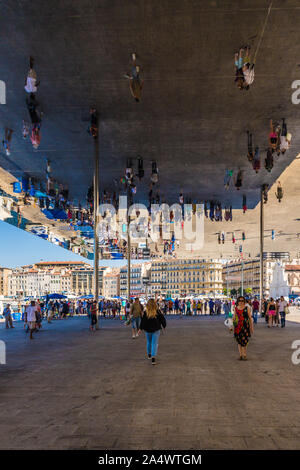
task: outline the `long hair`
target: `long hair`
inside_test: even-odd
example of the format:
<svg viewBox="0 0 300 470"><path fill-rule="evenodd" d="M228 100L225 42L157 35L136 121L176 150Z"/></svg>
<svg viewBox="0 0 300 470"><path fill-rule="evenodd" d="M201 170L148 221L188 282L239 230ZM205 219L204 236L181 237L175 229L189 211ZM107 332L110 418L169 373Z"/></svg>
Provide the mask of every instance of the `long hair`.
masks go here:
<svg viewBox="0 0 300 470"><path fill-rule="evenodd" d="M155 300L154 299L150 299L147 303L146 308L146 314L148 318L155 318L157 315L157 305Z"/></svg>

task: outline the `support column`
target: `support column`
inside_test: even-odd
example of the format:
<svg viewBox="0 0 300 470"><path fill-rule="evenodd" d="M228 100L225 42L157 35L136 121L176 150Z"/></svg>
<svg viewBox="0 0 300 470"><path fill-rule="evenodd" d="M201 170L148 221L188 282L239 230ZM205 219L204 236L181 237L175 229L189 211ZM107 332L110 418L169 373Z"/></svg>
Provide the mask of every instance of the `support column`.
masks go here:
<svg viewBox="0 0 300 470"><path fill-rule="evenodd" d="M127 292L128 302L130 302L131 294L131 246L130 227L130 217L129 213L130 201L130 188L128 184L127 193Z"/></svg>
<svg viewBox="0 0 300 470"><path fill-rule="evenodd" d="M244 293L244 264L242 259L241 264L241 294L243 297Z"/></svg>
<svg viewBox="0 0 300 470"><path fill-rule="evenodd" d="M99 297L99 239L97 230L98 224L99 195L99 149L98 130L96 134L97 135L93 135L94 141L94 178L93 182L94 194L94 287L94 299L97 303L97 318L96 329L99 329L98 307ZM98 126L98 117L97 119L97 128Z"/></svg>
<svg viewBox="0 0 300 470"><path fill-rule="evenodd" d="M231 296L229 294L229 276L228 263L226 269L227 269L226 284L227 297Z"/></svg>
<svg viewBox="0 0 300 470"><path fill-rule="evenodd" d="M261 195L260 202L260 314L262 314L263 307L262 303L264 287L263 285L264 281L264 266L263 261L264 239L264 210L263 193L263 189L261 186L260 193L261 191L260 197Z"/></svg>

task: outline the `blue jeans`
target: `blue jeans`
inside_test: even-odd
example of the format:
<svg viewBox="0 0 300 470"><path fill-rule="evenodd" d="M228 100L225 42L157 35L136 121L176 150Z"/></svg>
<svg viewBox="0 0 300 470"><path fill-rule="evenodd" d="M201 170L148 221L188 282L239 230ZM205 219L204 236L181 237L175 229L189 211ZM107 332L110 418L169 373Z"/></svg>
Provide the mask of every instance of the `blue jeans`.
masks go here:
<svg viewBox="0 0 300 470"><path fill-rule="evenodd" d="M132 326L133 329L137 329L138 330L140 326L141 318L139 317L135 317L137 318L132 318L131 322Z"/></svg>
<svg viewBox="0 0 300 470"><path fill-rule="evenodd" d="M152 357L156 357L158 347L158 343L160 332L160 330L153 332L144 332L146 333L147 343L147 354L150 355L150 353Z"/></svg>
<svg viewBox="0 0 300 470"><path fill-rule="evenodd" d="M255 325L257 322L257 320L258 310L253 310L253 318Z"/></svg>
<svg viewBox="0 0 300 470"><path fill-rule="evenodd" d="M285 327L285 320L286 316L285 312L280 312L281 322L281 326L284 327Z"/></svg>
<svg viewBox="0 0 300 470"><path fill-rule="evenodd" d="M239 69L241 69L243 66L243 58L239 57L238 60L235 61L235 66Z"/></svg>

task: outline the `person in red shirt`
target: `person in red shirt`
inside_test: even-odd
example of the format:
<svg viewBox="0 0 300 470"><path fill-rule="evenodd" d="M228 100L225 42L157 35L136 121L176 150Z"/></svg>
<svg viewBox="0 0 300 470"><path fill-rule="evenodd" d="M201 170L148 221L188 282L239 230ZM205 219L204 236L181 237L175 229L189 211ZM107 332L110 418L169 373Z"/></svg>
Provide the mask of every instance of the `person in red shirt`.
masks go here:
<svg viewBox="0 0 300 470"><path fill-rule="evenodd" d="M252 303L252 310L253 308L252 314L253 312L253 317L254 323L257 323L257 317L259 309L259 302L257 298L258 297L255 297Z"/></svg>
<svg viewBox="0 0 300 470"><path fill-rule="evenodd" d="M40 129L40 124L34 124L34 125L32 128L31 136L30 138L34 149L38 149L41 140Z"/></svg>

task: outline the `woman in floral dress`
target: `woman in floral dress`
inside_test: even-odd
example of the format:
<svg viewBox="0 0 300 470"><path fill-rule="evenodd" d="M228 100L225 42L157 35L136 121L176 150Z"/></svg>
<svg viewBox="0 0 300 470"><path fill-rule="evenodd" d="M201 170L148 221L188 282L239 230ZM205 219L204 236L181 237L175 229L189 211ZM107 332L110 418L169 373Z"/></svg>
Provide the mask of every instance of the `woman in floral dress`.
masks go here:
<svg viewBox="0 0 300 470"><path fill-rule="evenodd" d="M253 333L253 323L251 310L248 304L247 306L244 296L238 297L235 309L235 313L233 321L234 325L234 335L237 341L240 355L239 360L247 360L247 348L248 342L250 338Z"/></svg>

